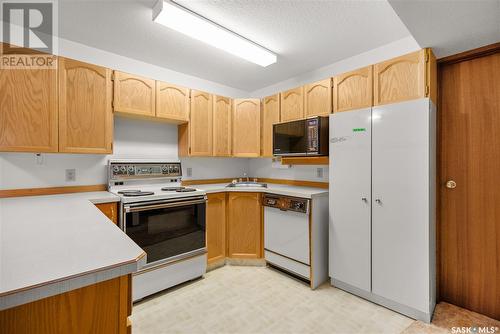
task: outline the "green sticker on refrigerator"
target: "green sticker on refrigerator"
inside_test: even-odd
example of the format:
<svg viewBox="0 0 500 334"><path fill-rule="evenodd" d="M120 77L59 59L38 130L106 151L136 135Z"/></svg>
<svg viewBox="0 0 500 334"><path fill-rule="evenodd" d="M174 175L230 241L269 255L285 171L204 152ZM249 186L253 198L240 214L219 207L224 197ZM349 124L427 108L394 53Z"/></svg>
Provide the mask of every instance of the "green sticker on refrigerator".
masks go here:
<svg viewBox="0 0 500 334"><path fill-rule="evenodd" d="M362 132L366 131L366 128L353 128L353 132Z"/></svg>

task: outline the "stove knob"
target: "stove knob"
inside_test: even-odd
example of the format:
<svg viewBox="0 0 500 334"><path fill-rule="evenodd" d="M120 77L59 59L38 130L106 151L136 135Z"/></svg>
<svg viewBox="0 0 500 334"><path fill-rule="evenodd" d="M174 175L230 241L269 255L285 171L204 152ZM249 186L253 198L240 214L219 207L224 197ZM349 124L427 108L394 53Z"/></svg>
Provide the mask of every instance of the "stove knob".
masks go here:
<svg viewBox="0 0 500 334"><path fill-rule="evenodd" d="M133 166L129 166L128 168L128 172L130 173L134 172L134 167Z"/></svg>
<svg viewBox="0 0 500 334"><path fill-rule="evenodd" d="M169 173L174 173L174 166L169 166Z"/></svg>
<svg viewBox="0 0 500 334"><path fill-rule="evenodd" d="M167 166L162 166L162 171L163 173L167 173L168 171L168 170Z"/></svg>
<svg viewBox="0 0 500 334"><path fill-rule="evenodd" d="M120 168L121 172L126 172L126 167L125 166L121 166Z"/></svg>
<svg viewBox="0 0 500 334"><path fill-rule="evenodd" d="M113 172L117 173L119 171L119 167L118 166L114 166L113 168Z"/></svg>

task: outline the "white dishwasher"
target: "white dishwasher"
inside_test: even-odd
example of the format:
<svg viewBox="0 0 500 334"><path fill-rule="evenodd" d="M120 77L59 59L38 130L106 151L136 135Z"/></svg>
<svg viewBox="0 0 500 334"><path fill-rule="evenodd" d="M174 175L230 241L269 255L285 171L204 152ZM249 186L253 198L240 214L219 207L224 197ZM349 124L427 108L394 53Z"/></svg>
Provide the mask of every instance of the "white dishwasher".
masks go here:
<svg viewBox="0 0 500 334"><path fill-rule="evenodd" d="M310 200L305 198L290 197L270 194L266 194L263 201L264 211L264 241L265 259L270 264L299 276L310 281L311 276L310 265Z"/></svg>

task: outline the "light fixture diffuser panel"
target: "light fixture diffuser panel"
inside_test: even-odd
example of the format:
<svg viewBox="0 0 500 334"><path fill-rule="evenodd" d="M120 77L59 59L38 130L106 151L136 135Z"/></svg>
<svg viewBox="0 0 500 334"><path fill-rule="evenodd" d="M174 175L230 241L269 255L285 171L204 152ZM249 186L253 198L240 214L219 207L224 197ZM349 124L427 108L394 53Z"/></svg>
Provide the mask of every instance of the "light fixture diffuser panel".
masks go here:
<svg viewBox="0 0 500 334"><path fill-rule="evenodd" d="M268 50L222 27L170 1L159 0L153 9L153 21L205 43L244 59L264 67L277 62L277 56Z"/></svg>

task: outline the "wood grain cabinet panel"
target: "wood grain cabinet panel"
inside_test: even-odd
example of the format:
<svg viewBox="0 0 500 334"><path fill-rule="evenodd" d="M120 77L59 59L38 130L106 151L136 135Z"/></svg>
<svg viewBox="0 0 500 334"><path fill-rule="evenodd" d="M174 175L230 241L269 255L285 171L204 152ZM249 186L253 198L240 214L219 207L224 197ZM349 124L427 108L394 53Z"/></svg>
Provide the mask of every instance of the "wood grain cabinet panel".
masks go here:
<svg viewBox="0 0 500 334"><path fill-rule="evenodd" d="M226 97L214 95L213 98L213 156L231 156L232 152L232 126L231 122L232 106L232 100Z"/></svg>
<svg viewBox="0 0 500 334"><path fill-rule="evenodd" d="M114 111L125 114L153 117L155 116L155 80L150 79L118 71L114 71Z"/></svg>
<svg viewBox="0 0 500 334"><path fill-rule="evenodd" d="M189 156L212 156L212 137L213 133L212 128L213 113L212 109L213 97L211 94L204 92L195 90L191 90L191 111L189 127Z"/></svg>
<svg viewBox="0 0 500 334"><path fill-rule="evenodd" d="M58 152L57 93L57 70L37 69L0 69L0 151L37 152Z"/></svg>
<svg viewBox="0 0 500 334"><path fill-rule="evenodd" d="M262 258L262 218L261 193L239 192L230 192L228 195L228 257L233 258L242 258L249 259Z"/></svg>
<svg viewBox="0 0 500 334"><path fill-rule="evenodd" d="M116 202L111 202L109 203L105 203L95 204L95 206L109 218L113 223L118 224L118 207Z"/></svg>
<svg viewBox="0 0 500 334"><path fill-rule="evenodd" d="M225 259L226 253L226 193L216 193L212 194L208 194L206 218L206 223L207 255L207 260L208 264Z"/></svg>
<svg viewBox="0 0 500 334"><path fill-rule="evenodd" d="M183 123L189 121L190 99L190 89L160 81L156 81L156 117L175 123Z"/></svg>
<svg viewBox="0 0 500 334"><path fill-rule="evenodd" d="M262 136L261 155L265 157L273 157L273 124L280 122L280 95L276 93L276 95L265 97L262 102L262 127L261 125Z"/></svg>
<svg viewBox="0 0 500 334"><path fill-rule="evenodd" d="M240 157L256 157L260 156L260 99L234 99L233 116L233 156Z"/></svg>
<svg viewBox="0 0 500 334"><path fill-rule="evenodd" d="M61 57L59 63L59 151L69 153L112 153L113 125L112 102L112 89L111 70L106 68Z"/></svg>
<svg viewBox="0 0 500 334"><path fill-rule="evenodd" d="M304 90L305 117L318 116L328 116L332 111L332 82L331 77L311 84L305 85Z"/></svg>
<svg viewBox="0 0 500 334"><path fill-rule="evenodd" d="M373 98L373 73L372 66L366 67L338 75L333 78L333 108L334 112L339 112L362 108L371 107Z"/></svg>
<svg viewBox="0 0 500 334"><path fill-rule="evenodd" d="M127 318L130 313L132 301L131 294L131 275L125 275L91 285L15 307L0 311L0 333L12 333L63 334L100 333L127 333Z"/></svg>
<svg viewBox="0 0 500 334"><path fill-rule="evenodd" d="M285 122L304 118L304 86L292 89L291 89L281 93L281 110L280 112L281 122Z"/></svg>
<svg viewBox="0 0 500 334"><path fill-rule="evenodd" d="M435 58L430 49L422 49L422 50L405 55L383 62L374 65L373 71L374 81L374 105L380 105L408 100L421 98L429 96L435 103L436 91Z"/></svg>

